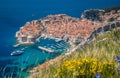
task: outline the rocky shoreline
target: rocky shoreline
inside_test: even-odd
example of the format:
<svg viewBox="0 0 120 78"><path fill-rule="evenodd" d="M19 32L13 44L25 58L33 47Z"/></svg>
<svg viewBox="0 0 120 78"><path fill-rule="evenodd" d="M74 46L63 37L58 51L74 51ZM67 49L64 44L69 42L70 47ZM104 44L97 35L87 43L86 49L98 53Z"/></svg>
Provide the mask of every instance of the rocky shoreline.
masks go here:
<svg viewBox="0 0 120 78"><path fill-rule="evenodd" d="M107 13L103 10L94 9L92 10L88 10L84 11L81 17L82 18L76 18L69 16L65 14L52 15L48 15L47 17L37 20L34 20L30 22L27 22L24 26L20 28L20 30L16 32L16 37L17 39L20 44L33 44L37 42L38 38L42 37L51 38L55 39L59 41L60 40L64 40L72 44L76 42L80 43L81 42L84 40L88 40L92 38L93 37L90 37L94 35L90 35L94 33L104 32L112 28L115 28L116 24L119 24L120 18L120 10L117 10L117 12L113 10L112 10L108 13L107 11ZM107 26L110 25L112 26Z"/></svg>
<svg viewBox="0 0 120 78"><path fill-rule="evenodd" d="M87 43L92 40L96 35L98 33L103 33L108 31L114 28L120 27L120 9L118 10L112 10L108 12L105 12L105 10L101 10L96 9L92 10L87 10L82 14L81 18L75 18L68 16L64 14L52 15L50 15L44 18L37 20L33 20L32 22L28 22L22 27L20 29L17 33L16 31L16 37L19 43L22 44L32 44L36 43L38 38L43 37L57 39L64 40L68 42L71 46L68 53L64 54L67 55L68 55L75 51L81 46ZM44 67L51 65L49 64L53 64L57 61L63 58L60 57L62 56L58 57L42 64L36 67L29 71L29 72L33 72L32 73L37 71L37 69L46 68ZM77 41L78 45L75 45L75 44Z"/></svg>
<svg viewBox="0 0 120 78"><path fill-rule="evenodd" d="M38 65L38 66L33 68L32 70L28 70L28 72L33 73L37 72L38 69L42 69L50 65L54 64L59 60L63 59L65 57L61 55L57 57L46 62L40 65Z"/></svg>

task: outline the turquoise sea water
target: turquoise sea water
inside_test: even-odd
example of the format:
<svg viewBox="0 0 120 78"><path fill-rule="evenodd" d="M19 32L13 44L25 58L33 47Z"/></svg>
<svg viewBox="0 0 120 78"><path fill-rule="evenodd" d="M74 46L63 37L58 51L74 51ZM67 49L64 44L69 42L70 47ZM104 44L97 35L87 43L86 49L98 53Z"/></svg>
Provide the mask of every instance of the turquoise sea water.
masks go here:
<svg viewBox="0 0 120 78"><path fill-rule="evenodd" d="M46 39L42 38L41 37L40 42L37 43L32 45L22 45L16 48L12 48L12 44L11 47L8 47L9 51L8 55L5 59L5 56L0 58L1 63L0 63L3 69L1 69L1 76L7 76L7 77L11 75L11 74L16 77L17 76L19 76L21 78L27 77L25 76L29 74L26 72L29 67L29 69L39 64L41 64L45 62L45 61L53 58L59 55L63 52L67 50L68 46L68 44L66 42L62 41L56 42L55 40L51 39ZM21 55L17 56L10 56L10 52L17 50L22 50L20 49L24 49L23 51L25 52ZM55 51L54 53L50 53L45 51L43 51L39 49L38 50L38 46L42 46L48 48L49 48ZM10 48L12 49L9 49Z"/></svg>
<svg viewBox="0 0 120 78"><path fill-rule="evenodd" d="M82 12L87 9L96 8L104 8L116 6L120 6L120 0L103 0L105 1L99 0L0 0L0 78L4 78L4 76L7 76L11 74L11 72L14 72L13 78L16 76L18 76L21 78L26 78L27 73L26 70L27 69L37 65L37 64L42 63L46 60L49 59L53 58L59 55L67 49L68 45L68 44L63 41L57 42L51 39L41 39L40 42L34 45L30 46L21 46L17 48L13 48L13 46L16 42L15 35L16 31L18 31L20 27L26 23L28 21L34 20L35 19L39 19L44 17L50 14L59 14L61 13L69 15L75 17L80 17ZM39 45L53 49L57 52L51 54L38 49L37 46ZM10 53L14 51L15 50L19 50L23 48L25 48L24 53L23 55L17 56L10 56Z"/></svg>

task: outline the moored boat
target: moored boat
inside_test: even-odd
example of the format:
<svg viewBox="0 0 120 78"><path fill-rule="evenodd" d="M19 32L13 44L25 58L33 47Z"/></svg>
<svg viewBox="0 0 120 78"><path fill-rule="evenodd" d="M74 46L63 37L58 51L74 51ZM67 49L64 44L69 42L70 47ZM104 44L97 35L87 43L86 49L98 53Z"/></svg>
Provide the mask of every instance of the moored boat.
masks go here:
<svg viewBox="0 0 120 78"><path fill-rule="evenodd" d="M13 45L13 47L17 47L21 45L19 44L15 44L17 45Z"/></svg>
<svg viewBox="0 0 120 78"><path fill-rule="evenodd" d="M16 51L14 51L9 55L14 56L20 55L24 53L24 51L18 50Z"/></svg>

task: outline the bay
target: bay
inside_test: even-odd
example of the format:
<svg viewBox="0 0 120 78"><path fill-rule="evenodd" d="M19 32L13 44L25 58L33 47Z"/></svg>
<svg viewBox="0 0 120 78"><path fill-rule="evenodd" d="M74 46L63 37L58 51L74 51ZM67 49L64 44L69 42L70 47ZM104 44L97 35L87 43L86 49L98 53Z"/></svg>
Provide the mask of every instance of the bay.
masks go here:
<svg viewBox="0 0 120 78"><path fill-rule="evenodd" d="M14 36L15 36L16 31L18 31L20 27L24 25L26 22L42 18L48 15L53 14L65 14L70 15L70 16L79 18L80 17L82 12L87 9L100 9L109 7L120 6L120 0L79 0L0 0L0 78L8 77L11 73L12 72L14 72L13 77L19 76L21 78L26 78L28 74L26 70L37 65L45 62L45 60L46 60L57 57L59 55L64 52L68 48L68 44L67 43L63 41L59 42L55 42L54 40L50 39L42 39L40 40L41 42L37 44L31 46L27 46L27 47L25 50L24 54L20 56L10 56L10 53L16 50L19 50L26 47L26 46L21 46L17 48L14 48L13 45L16 44L16 40ZM53 54L42 51L37 48L38 45L41 45L50 48L50 47L56 50L58 50L57 52ZM55 46L58 44L63 44L67 47L59 47Z"/></svg>

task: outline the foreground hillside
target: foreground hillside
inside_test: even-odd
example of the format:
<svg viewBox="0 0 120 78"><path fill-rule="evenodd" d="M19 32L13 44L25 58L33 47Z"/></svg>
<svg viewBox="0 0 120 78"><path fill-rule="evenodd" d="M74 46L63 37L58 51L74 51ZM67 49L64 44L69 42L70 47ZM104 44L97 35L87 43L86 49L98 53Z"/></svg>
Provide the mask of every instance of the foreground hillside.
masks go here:
<svg viewBox="0 0 120 78"><path fill-rule="evenodd" d="M115 29L111 31L104 34L97 34L95 40L91 42L90 42L84 46L83 46L78 50L70 55L60 55L62 56L60 60L56 60L58 61L51 64L50 64L46 67L42 68L38 68L36 72L32 73L30 76L30 78L94 78L96 75L100 76L99 75L103 77L101 78L120 78L120 75L118 70L119 66L119 62L120 48L120 29ZM117 57L119 58L116 58Z"/></svg>

